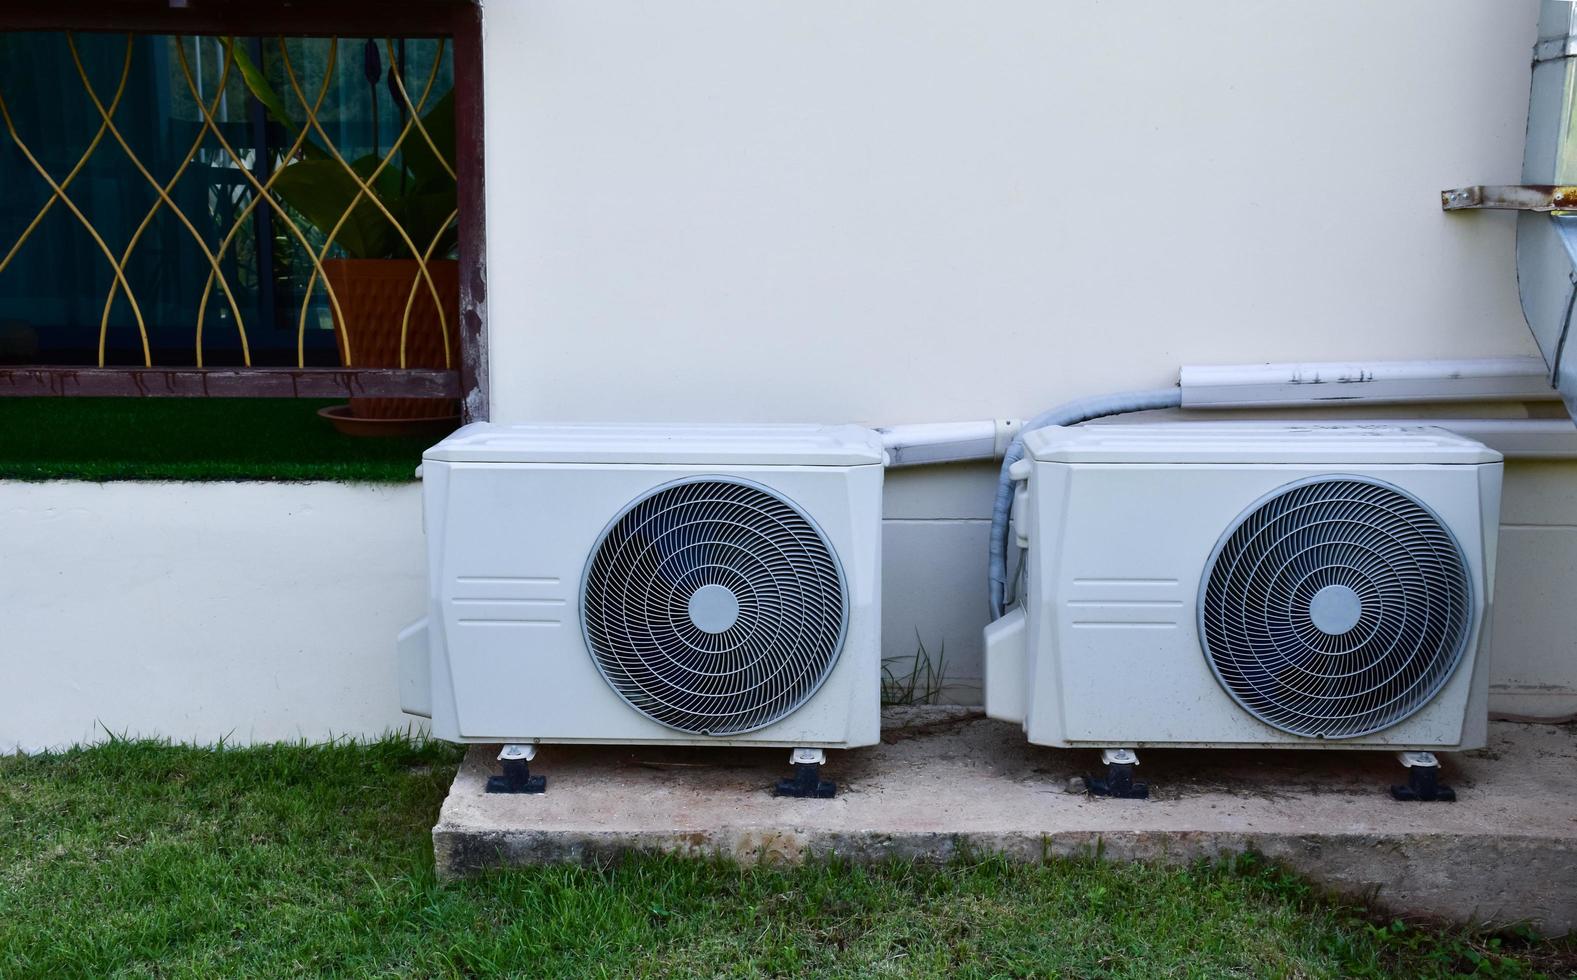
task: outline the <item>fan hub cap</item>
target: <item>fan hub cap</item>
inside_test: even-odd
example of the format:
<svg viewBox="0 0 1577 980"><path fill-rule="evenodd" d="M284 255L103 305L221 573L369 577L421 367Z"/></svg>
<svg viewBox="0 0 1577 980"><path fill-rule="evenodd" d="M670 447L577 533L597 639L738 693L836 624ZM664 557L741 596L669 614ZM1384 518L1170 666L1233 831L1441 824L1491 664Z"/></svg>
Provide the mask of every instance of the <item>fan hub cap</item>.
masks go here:
<svg viewBox="0 0 1577 980"><path fill-rule="evenodd" d="M1360 621L1363 611L1363 604L1358 594L1348 586L1333 584L1323 588L1313 596L1309 608L1309 616L1314 626L1326 635L1339 636L1350 632Z"/></svg>
<svg viewBox="0 0 1577 980"><path fill-rule="evenodd" d="M691 623L708 634L720 634L725 632L737 622L740 612L739 598L728 587L718 584L707 584L694 592L688 600L687 610Z"/></svg>

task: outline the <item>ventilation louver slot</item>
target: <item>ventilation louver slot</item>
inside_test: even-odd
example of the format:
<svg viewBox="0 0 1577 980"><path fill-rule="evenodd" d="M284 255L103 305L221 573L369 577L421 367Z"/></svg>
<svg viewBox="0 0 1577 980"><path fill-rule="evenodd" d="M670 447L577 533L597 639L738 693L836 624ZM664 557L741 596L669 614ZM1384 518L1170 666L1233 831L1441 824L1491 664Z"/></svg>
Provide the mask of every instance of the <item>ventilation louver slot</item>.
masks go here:
<svg viewBox="0 0 1577 980"><path fill-rule="evenodd" d="M1472 625L1472 599L1466 562L1455 537L1427 507L1389 484L1342 476L1291 484L1256 505L1225 535L1205 570L1200 593L1200 633L1207 658L1223 687L1251 714L1280 730L1301 736L1336 739L1365 735L1391 726L1422 708L1449 679L1463 655Z"/></svg>
<svg viewBox="0 0 1577 980"><path fill-rule="evenodd" d="M763 488L744 482L710 478L668 485L637 501L604 532L588 565L582 595L583 626L591 653L606 680L630 705L656 721L680 731L716 736L750 732L783 718L807 701L830 673L841 647L848 612L841 570L827 539L795 506Z"/></svg>

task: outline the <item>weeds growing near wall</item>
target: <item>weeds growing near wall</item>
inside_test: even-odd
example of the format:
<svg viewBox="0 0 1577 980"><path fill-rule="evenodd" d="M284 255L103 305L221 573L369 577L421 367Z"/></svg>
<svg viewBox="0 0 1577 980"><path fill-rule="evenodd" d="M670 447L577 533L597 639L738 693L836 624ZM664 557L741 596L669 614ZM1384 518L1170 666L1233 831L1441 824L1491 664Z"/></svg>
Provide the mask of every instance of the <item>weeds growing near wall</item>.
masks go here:
<svg viewBox="0 0 1577 980"><path fill-rule="evenodd" d="M881 703L885 706L929 705L939 703L945 687L945 644L939 647L935 657L931 656L917 630L916 637L917 648L912 657L885 658L882 663Z"/></svg>

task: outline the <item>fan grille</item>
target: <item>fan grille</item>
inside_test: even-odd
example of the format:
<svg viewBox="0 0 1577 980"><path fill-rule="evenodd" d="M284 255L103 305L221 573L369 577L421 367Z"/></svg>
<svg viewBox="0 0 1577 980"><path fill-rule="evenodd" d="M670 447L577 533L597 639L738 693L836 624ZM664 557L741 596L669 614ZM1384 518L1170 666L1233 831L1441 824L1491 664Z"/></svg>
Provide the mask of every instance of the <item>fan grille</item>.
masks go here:
<svg viewBox="0 0 1577 980"><path fill-rule="evenodd" d="M667 485L636 501L606 529L589 560L582 593L583 629L594 660L611 687L633 707L658 722L684 732L716 736L754 731L785 717L811 697L830 673L841 649L847 614L842 572L830 544L815 525L792 504L763 488L743 481L709 478Z"/></svg>
<svg viewBox="0 0 1577 980"><path fill-rule="evenodd" d="M1473 619L1470 580L1461 549L1451 532L1422 503L1386 483L1355 477L1315 479L1286 486L1251 508L1223 538L1205 570L1200 598L1200 632L1206 656L1222 686L1251 714L1284 732L1315 738L1351 738L1388 728L1422 708L1449 679L1463 656Z"/></svg>

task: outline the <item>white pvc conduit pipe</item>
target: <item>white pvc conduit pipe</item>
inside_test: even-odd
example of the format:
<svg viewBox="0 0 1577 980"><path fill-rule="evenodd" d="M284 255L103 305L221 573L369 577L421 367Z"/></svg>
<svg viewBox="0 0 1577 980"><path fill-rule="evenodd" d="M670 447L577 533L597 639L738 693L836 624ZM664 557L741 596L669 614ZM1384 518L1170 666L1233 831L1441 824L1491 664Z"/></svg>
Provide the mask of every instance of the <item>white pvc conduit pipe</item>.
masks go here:
<svg viewBox="0 0 1577 980"><path fill-rule="evenodd" d="M1433 403L1467 401L1559 401L1541 357L1515 357L1464 360L1290 363L1184 366L1179 373L1184 408L1238 408L1332 404L1360 401L1379 404Z"/></svg>
<svg viewBox="0 0 1577 980"><path fill-rule="evenodd" d="M888 467L898 467L947 462L1000 459L1022 424L1016 420L984 420L968 422L907 424L877 429L889 458Z"/></svg>

